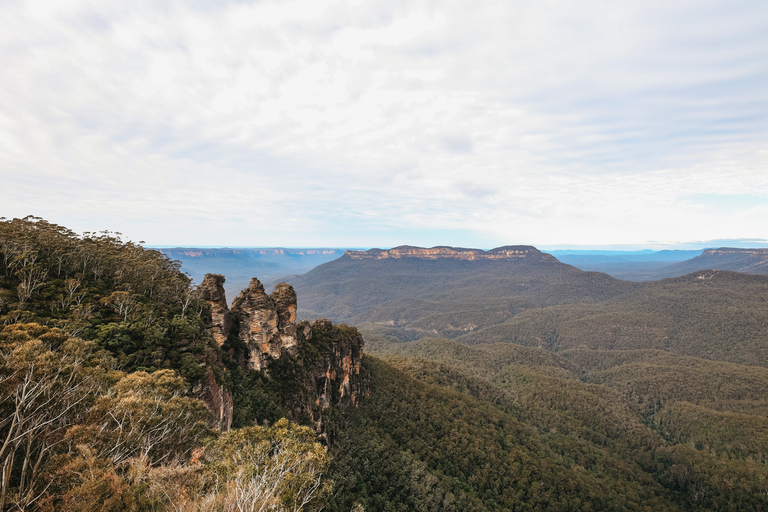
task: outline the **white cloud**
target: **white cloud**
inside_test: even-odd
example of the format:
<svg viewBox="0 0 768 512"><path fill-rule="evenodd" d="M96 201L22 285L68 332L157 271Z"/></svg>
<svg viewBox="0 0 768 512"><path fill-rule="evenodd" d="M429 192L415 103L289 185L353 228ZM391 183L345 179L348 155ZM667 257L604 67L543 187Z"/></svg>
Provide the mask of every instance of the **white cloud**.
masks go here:
<svg viewBox="0 0 768 512"><path fill-rule="evenodd" d="M763 148L768 136L768 6L760 1L609 2L519 1L497 4L469 2L375 2L273 1L210 5L185 2L67 2L61 0L4 3L0 8L0 61L0 174L4 187L1 216L36 214L76 229L116 229L152 243L259 245L383 245L403 233L481 233L477 237L504 243L636 243L652 239L680 240L764 236L764 208L714 214L681 199L696 194L750 194L768 197L768 157Z"/></svg>

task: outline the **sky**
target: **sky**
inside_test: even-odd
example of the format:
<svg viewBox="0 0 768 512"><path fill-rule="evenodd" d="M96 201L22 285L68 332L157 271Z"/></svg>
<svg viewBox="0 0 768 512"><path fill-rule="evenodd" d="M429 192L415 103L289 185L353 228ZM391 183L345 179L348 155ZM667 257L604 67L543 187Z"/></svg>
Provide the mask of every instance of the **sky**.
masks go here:
<svg viewBox="0 0 768 512"><path fill-rule="evenodd" d="M0 217L38 216L78 232L109 230L150 245L372 247L449 245L486 248L524 243L541 247L625 247L768 246L768 2L763 0L399 1L224 1L0 0Z"/></svg>

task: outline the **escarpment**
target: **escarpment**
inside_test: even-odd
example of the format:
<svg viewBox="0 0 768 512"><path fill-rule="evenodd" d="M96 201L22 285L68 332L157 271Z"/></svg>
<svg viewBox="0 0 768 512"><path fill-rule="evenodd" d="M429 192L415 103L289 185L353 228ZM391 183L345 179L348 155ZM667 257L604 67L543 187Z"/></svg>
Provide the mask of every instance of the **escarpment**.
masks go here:
<svg viewBox="0 0 768 512"><path fill-rule="evenodd" d="M432 260L439 259L452 259L472 261L487 260L514 260L557 261L553 256L542 252L531 246L504 246L487 251L476 249L458 248L443 246L428 248L409 246L400 246L389 250L373 249L365 251L345 251L344 256L354 260L370 260L389 259L412 258Z"/></svg>
<svg viewBox="0 0 768 512"><path fill-rule="evenodd" d="M322 419L322 411L333 406L355 406L360 398L368 393L368 380L360 373L364 341L357 329L346 325L333 325L329 320L303 321L297 323L297 296L293 288L285 283L279 283L271 294L267 294L259 280L255 277L233 302L230 310L224 298L224 276L208 274L201 286L202 295L211 305L211 334L244 375L254 375L273 383L277 378L291 380L285 383L292 391L289 397L283 397L280 404L290 420L312 424L319 434L325 435Z"/></svg>
<svg viewBox="0 0 768 512"><path fill-rule="evenodd" d="M192 390L193 395L204 402L213 414L217 425L221 432L226 432L231 428L233 420L233 398L232 393L218 382L214 372L209 368L206 372L204 377Z"/></svg>

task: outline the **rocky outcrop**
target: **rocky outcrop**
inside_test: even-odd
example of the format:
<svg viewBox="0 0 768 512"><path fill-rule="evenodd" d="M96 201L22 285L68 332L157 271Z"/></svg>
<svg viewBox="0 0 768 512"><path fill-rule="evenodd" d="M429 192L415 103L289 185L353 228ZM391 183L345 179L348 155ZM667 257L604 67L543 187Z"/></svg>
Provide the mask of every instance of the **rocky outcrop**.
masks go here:
<svg viewBox="0 0 768 512"><path fill-rule="evenodd" d="M505 246L486 251L478 249L471 249L442 246L427 248L408 246L400 246L389 250L373 249L366 251L345 251L344 256L354 260L374 260L385 259L414 258L430 260L443 259L452 259L473 261L484 260L516 260L557 261L554 256L544 253L531 246Z"/></svg>
<svg viewBox="0 0 768 512"><path fill-rule="evenodd" d="M287 408L287 416L293 421L311 425L323 441L330 444L332 440L326 427L324 411L331 407L347 408L356 406L361 398L370 392L368 376L362 372L363 338L356 328L344 324L336 325L324 318L310 323L304 320L297 325L297 337L299 341L298 357L291 359L294 374L303 375L303 379L288 403L284 404Z"/></svg>
<svg viewBox="0 0 768 512"><path fill-rule="evenodd" d="M228 307L224 287L225 277L217 274L207 274L199 287L201 298L207 301L211 308L211 325L210 329L214 339L220 347L225 342L232 328L232 319Z"/></svg>
<svg viewBox="0 0 768 512"><path fill-rule="evenodd" d="M233 398L231 392L222 386L216 379L214 372L210 369L208 369L204 378L192 390L193 395L201 400L206 404L213 414L220 432L227 432L231 427L233 419Z"/></svg>
<svg viewBox="0 0 768 512"><path fill-rule="evenodd" d="M232 340L230 352L245 372L261 372L266 379L271 379L270 366L282 358L293 369L287 372L282 364L282 379L286 373L301 381L291 381L292 397L285 405L291 420L311 423L319 434L327 439L321 412L331 406L355 406L360 398L368 393L368 379L360 374L364 342L362 336L356 328L345 325L335 325L324 319L311 322L303 321L297 324L297 297L293 288L285 283L278 284L272 293L267 295L260 281L255 277L233 302L231 309L227 309L223 291L224 276L208 274L201 286L202 296L211 306L211 330L216 340ZM212 375L199 393L226 428L232 424L232 398L229 392L220 387Z"/></svg>
<svg viewBox="0 0 768 512"><path fill-rule="evenodd" d="M278 284L271 296L265 293L263 286L257 278L253 278L247 289L243 290L233 303L231 313L238 323L237 337L247 346L248 355L245 361L249 369L258 371L267 367L270 359L278 359L285 353L297 356L296 322L297 300L295 292L292 287L284 283Z"/></svg>
<svg viewBox="0 0 768 512"><path fill-rule="evenodd" d="M360 397L367 395L367 385L363 383L356 383L355 378L360 372L363 353L362 350L364 342L362 336L356 328L345 325L334 326L328 319L320 319L309 324L308 334L310 338L306 341L324 345L325 350L310 372L311 384L317 397L315 403L323 408L336 404L343 404L356 405Z"/></svg>
<svg viewBox="0 0 768 512"><path fill-rule="evenodd" d="M224 276L216 274L207 274L198 289L203 300L207 301L210 307L210 317L205 319L211 334L218 345L222 346L228 339L233 323L229 311L223 286L225 280ZM204 401L213 414L217 425L221 433L229 430L232 424L233 416L233 398L231 392L218 382L212 368L208 367L205 375L191 391L194 396ZM222 366L223 371L223 363L218 361Z"/></svg>

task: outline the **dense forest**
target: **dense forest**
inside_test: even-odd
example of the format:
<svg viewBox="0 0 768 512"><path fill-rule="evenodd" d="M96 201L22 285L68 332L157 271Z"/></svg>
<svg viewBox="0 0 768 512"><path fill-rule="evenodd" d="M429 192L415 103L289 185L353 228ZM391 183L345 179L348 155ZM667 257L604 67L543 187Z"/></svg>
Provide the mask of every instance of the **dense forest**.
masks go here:
<svg viewBox="0 0 768 512"><path fill-rule="evenodd" d="M368 379L355 407L317 406L322 422L298 413L314 395L306 380L327 358L360 338L354 327L318 321L310 339L296 332L297 353L272 360L268 369L256 371L242 362L248 348L232 336L220 344L214 340L211 303L172 260L111 233L75 233L40 218L0 220L0 510L123 510L536 511L758 511L768 509L768 348L765 343L764 300L768 287L762 278L732 273L705 273L652 283L625 283L555 262L501 269L495 264L429 266L423 262L367 262L356 274L326 266L297 280L300 305L303 286L315 310L325 302L332 320L360 318L367 351L356 379ZM216 385L232 396L232 430L222 428L204 390ZM476 324L472 330L449 329L450 338L424 336L444 331L412 325L429 317L434 326ZM390 323L385 311L401 315Z"/></svg>
<svg viewBox="0 0 768 512"><path fill-rule="evenodd" d="M121 241L118 233L86 233L81 236L37 217L0 221L0 426L0 510L314 510L322 507L332 486L328 475L329 456L312 429L287 421L270 410L272 422L256 423L264 403L285 407L269 376L241 369L236 346L223 351L210 335L210 307L174 261L134 243ZM257 405L239 400L234 410L252 421L239 429L222 432L209 407L200 399L211 382L236 392L246 379L250 385L247 396L263 396ZM295 360L282 366L298 372L302 362Z"/></svg>
<svg viewBox="0 0 768 512"><path fill-rule="evenodd" d="M541 258L506 261L471 261L406 258L377 260L338 259L294 280L305 310L356 323L366 337L372 378L372 396L345 425L345 465L367 469L366 477L340 479L363 504L378 510L439 510L438 497L448 498L456 510L755 510L765 509L768 478L765 456L768 377L767 312L768 282L764 276L710 270L656 282L630 283ZM515 480L523 467L539 479ZM431 483L408 487L409 475ZM494 479L478 479L486 467Z"/></svg>

